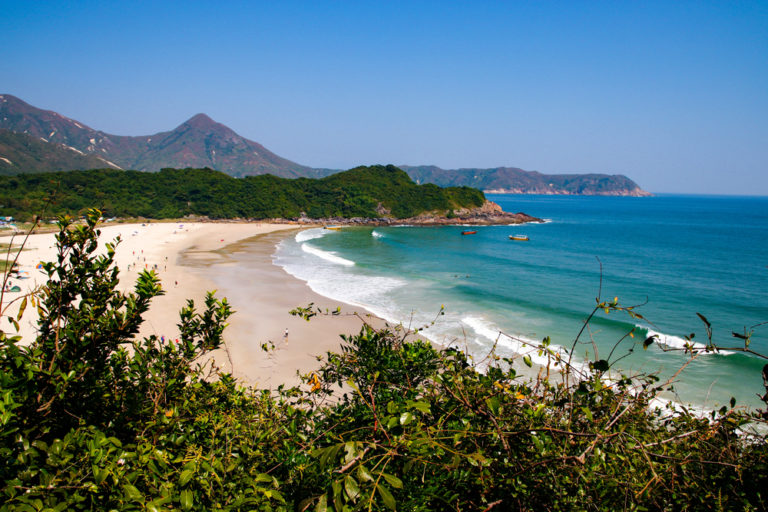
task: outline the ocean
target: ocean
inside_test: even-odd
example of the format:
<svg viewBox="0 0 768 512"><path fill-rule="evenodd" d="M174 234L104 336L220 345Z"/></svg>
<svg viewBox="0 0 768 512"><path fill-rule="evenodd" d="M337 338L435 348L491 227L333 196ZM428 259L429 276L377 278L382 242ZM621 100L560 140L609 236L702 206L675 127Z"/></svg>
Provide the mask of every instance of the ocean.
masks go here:
<svg viewBox="0 0 768 512"><path fill-rule="evenodd" d="M462 226L347 227L339 231L313 228L281 241L273 256L274 262L324 296L364 307L381 317L413 328L427 326L422 334L438 344L461 346L480 360L495 346L499 356L527 353L535 363L546 364L548 360L528 347L549 337L556 350L569 350L598 298L625 306L634 305L643 318L634 318L623 312L599 310L575 346L573 360L583 363L597 351L599 358L610 358L613 371L627 374L652 373L663 379L675 373L689 357L679 350L693 334L693 343L706 344L707 330L698 312L711 323L713 341L720 346L743 347L745 343L731 334L753 331L750 348L768 356L768 312L768 198L666 195L645 198L574 196L487 195L506 211L527 213L547 220L542 224L472 227L478 234L461 236ZM704 353L684 369L676 381L671 398L698 407L717 408L735 397L739 405L760 406L758 395L763 393L761 370L767 359L729 350L720 354ZM530 241L511 241L509 235L527 235ZM656 342L644 350L643 341L656 334Z"/></svg>

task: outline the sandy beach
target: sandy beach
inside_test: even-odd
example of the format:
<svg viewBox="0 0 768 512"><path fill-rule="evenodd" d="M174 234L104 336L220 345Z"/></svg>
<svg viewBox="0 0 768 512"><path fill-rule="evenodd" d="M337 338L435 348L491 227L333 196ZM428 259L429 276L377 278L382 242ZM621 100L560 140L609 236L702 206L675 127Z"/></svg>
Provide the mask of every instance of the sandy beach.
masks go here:
<svg viewBox="0 0 768 512"><path fill-rule="evenodd" d="M131 290L140 270L153 269L159 276L166 295L155 298L140 332L140 336L156 335L174 339L178 336L178 311L192 298L201 309L206 291L217 290L217 298L226 297L235 311L225 332L226 350L215 354L216 364L226 371L231 371L239 381L264 388L274 388L281 384L299 384L297 371L305 373L319 367L318 357L330 350L337 350L341 341L338 335L358 332L363 324L354 313L364 316L365 312L314 293L305 283L294 278L272 263L271 256L279 240L298 229L296 225L256 223L148 223L107 225L101 228L100 245L121 236L115 259L120 271L120 289ZM6 293L3 301L4 315L16 315L19 303L9 304L14 299L45 283L45 275L35 268L40 261L53 261L55 257L54 233L31 235L18 259L20 269L29 279L12 279L12 284L22 287L22 293ZM342 306L342 315L316 316L311 322L289 315L290 309L310 303L330 311ZM19 333L25 341L35 337L36 313L29 307L19 323ZM232 255L245 250L248 254L247 270L239 268ZM8 334L15 334L15 328L5 319L1 327ZM266 352L261 349L263 344L274 345L274 349ZM9 243L11 237L0 237L0 242ZM13 244L21 244L22 238L16 237Z"/></svg>

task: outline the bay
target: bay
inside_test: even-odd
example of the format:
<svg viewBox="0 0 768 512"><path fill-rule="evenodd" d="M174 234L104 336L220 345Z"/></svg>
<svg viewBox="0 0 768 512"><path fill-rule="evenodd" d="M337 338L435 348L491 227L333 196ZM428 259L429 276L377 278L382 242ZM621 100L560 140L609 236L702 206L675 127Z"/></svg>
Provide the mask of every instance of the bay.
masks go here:
<svg viewBox="0 0 768 512"><path fill-rule="evenodd" d="M458 345L481 359L495 345L501 355L529 352L526 343L537 344L548 336L556 347L570 348L596 302L617 299L622 306L635 306L644 319L635 319L624 313L598 311L574 348L574 357L582 362L597 355L615 362L613 369L630 375L645 371L666 379L690 358L680 350L692 335L692 343L707 344L707 330L697 312L712 324L712 340L720 346L744 346L731 332L752 333L750 348L768 355L768 314L768 198L662 195L647 198L570 196L487 195L507 211L520 211L548 220L543 224L472 227L478 234L461 236L462 227L381 227L345 228L339 231L311 229L283 241L275 251L274 262L324 296L360 305L391 321L414 327L428 326L422 333L437 343ZM674 386L673 399L711 409L736 398L739 405L760 406L757 394L763 392L760 371L766 360L743 353L700 354L681 374ZM654 334L656 342L645 351L641 342ZM529 242L510 241L513 234L527 234ZM534 351L531 355L541 363L547 362Z"/></svg>

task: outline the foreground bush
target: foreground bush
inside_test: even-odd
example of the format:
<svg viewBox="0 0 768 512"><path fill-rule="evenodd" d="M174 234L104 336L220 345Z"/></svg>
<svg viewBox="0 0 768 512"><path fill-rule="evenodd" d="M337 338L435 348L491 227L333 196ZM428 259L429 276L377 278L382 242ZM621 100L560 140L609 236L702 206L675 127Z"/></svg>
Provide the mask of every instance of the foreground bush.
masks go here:
<svg viewBox="0 0 768 512"><path fill-rule="evenodd" d="M204 357L222 344L222 331L232 311L226 301L208 295L202 312L191 302L180 313L181 342L134 338L152 298L163 292L155 273L141 273L132 294L118 293L113 243L104 255L96 255L98 211L90 213L87 225L72 227L62 220L57 261L45 265L50 283L21 306L40 309L40 335L29 343L2 332L0 339L0 511L81 510L677 510L682 509L765 510L768 464L766 437L738 437L739 428L759 418L728 408L705 419L647 407L659 387L651 378L603 380L604 364L593 363L593 373L571 387L547 379L529 384L518 379L508 360L498 359L484 373L477 372L462 352L451 350L438 351L423 341L405 342L398 333L364 326L359 334L345 337L340 353L330 355L307 389L282 389L275 393L239 386Z"/></svg>

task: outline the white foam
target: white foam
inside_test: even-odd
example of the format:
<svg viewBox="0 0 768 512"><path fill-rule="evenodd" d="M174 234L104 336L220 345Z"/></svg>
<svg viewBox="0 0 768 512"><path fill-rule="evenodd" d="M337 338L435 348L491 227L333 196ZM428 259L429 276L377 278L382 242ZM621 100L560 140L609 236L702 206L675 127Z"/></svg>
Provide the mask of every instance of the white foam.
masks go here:
<svg viewBox="0 0 768 512"><path fill-rule="evenodd" d="M274 263L293 276L305 282L315 292L328 298L364 308L377 316L393 322L397 321L393 313L397 308L389 297L390 290L407 285L405 281L394 278L364 275L350 272L352 265L340 265L333 259L342 260L344 259L310 246L308 252L306 244L296 245L291 241L285 240L277 245L277 250L273 257ZM321 260L307 261L312 257L306 254L320 256ZM322 255L315 254L313 250L324 254Z"/></svg>
<svg viewBox="0 0 768 512"><path fill-rule="evenodd" d="M647 337L654 337L657 344L673 349L682 350L689 346L694 350L699 351L703 354L711 354L730 355L734 353L730 351L706 352L706 345L696 342L690 341L680 337L662 333L641 325L637 325L636 327L647 331Z"/></svg>
<svg viewBox="0 0 768 512"><path fill-rule="evenodd" d="M296 234L295 239L296 242L301 243L309 240L323 237L327 234L327 230L320 228L315 228L313 229L303 230Z"/></svg>
<svg viewBox="0 0 768 512"><path fill-rule="evenodd" d="M552 358L543 353L539 354L540 350L539 348L540 342L522 337L514 338L505 334L494 324L482 318L473 316L468 316L461 319L462 323L473 329L475 333L489 341L507 349L517 354L529 356L532 362L541 366L548 366L554 362ZM554 345L550 345L550 349L564 357L566 353L561 347Z"/></svg>
<svg viewBox="0 0 768 512"><path fill-rule="evenodd" d="M334 254L314 247L306 243L302 243L301 247L304 252L308 253L323 259L332 263L347 266L354 266L355 262L341 257Z"/></svg>
<svg viewBox="0 0 768 512"><path fill-rule="evenodd" d="M384 238L385 236L384 234L380 233L375 230L373 230L371 234L373 238Z"/></svg>
<svg viewBox="0 0 768 512"><path fill-rule="evenodd" d="M710 415L713 409L702 406L690 404L683 404L679 402L656 395L649 401L648 408L650 410L658 409L663 411L668 409L672 415L678 415L684 412L688 412L695 417L703 419Z"/></svg>

